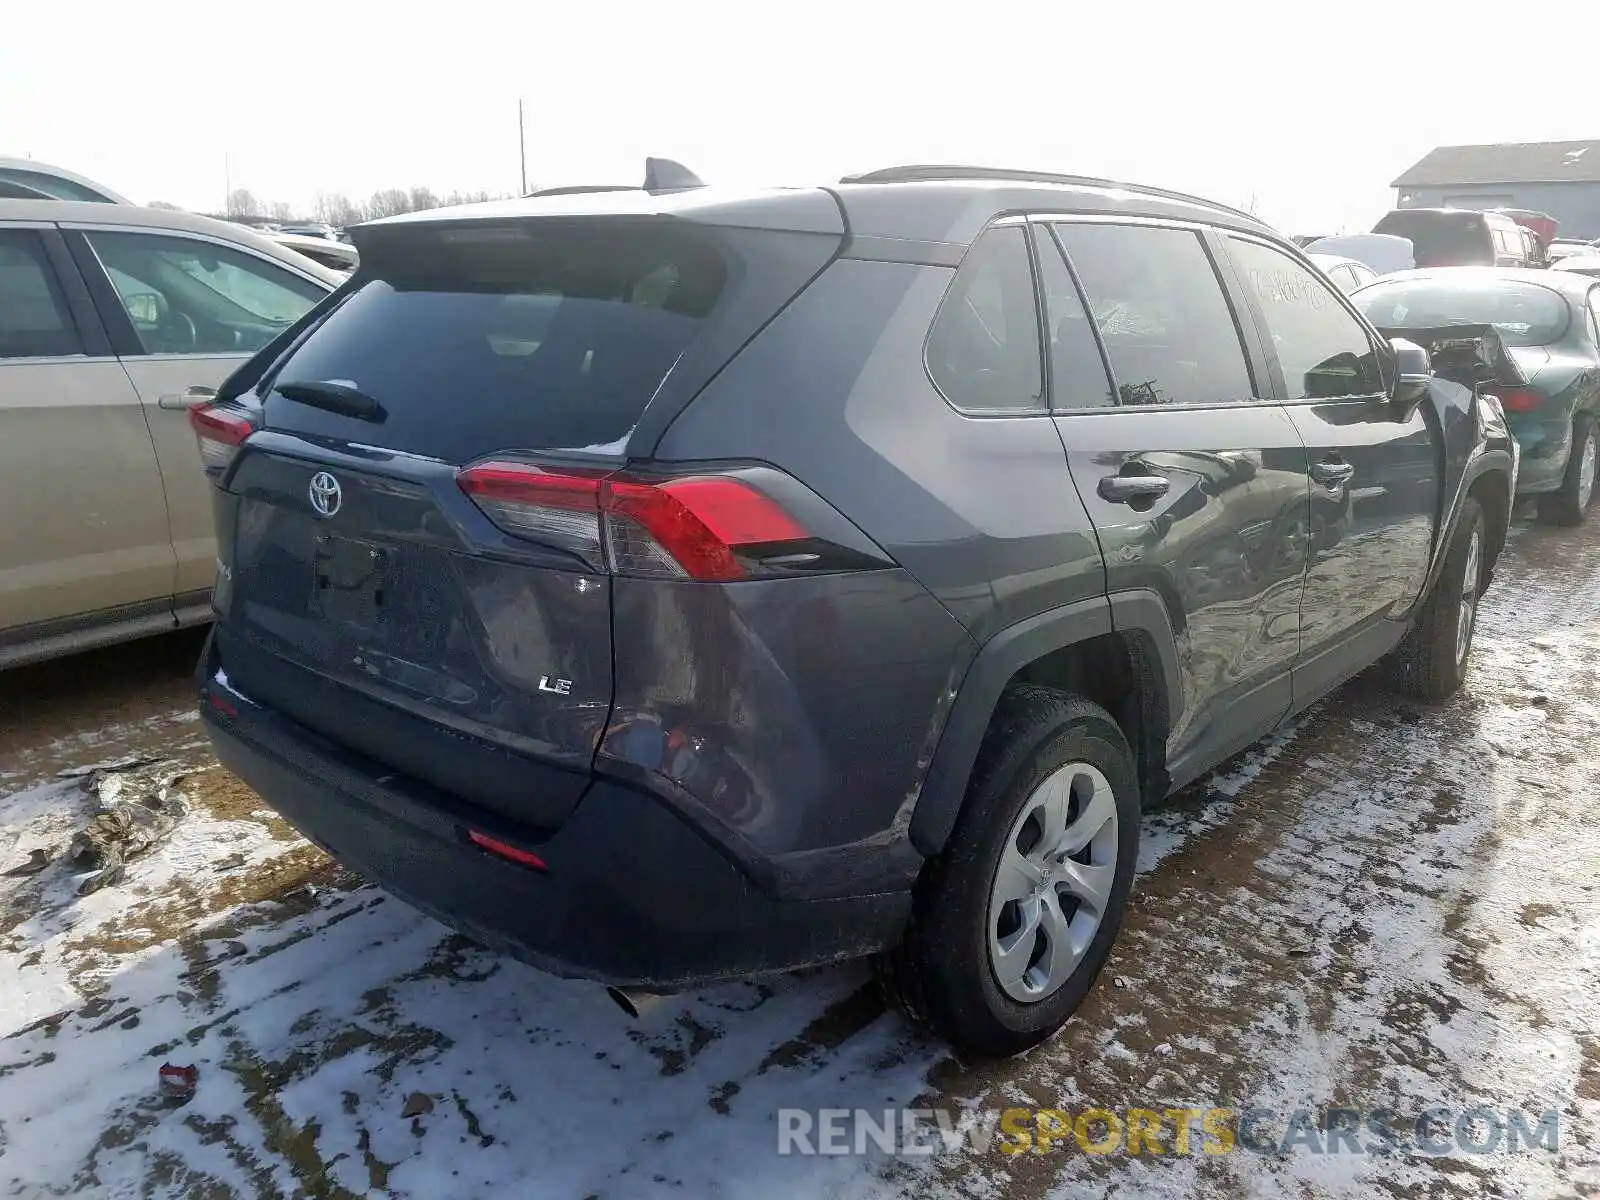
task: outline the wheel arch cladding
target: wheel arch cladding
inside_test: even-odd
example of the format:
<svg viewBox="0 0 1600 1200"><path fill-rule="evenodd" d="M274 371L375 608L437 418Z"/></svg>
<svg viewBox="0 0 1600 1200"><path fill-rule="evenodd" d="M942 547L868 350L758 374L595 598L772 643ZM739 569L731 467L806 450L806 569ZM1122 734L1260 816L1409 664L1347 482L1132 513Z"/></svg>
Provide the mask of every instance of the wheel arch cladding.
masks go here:
<svg viewBox="0 0 1600 1200"><path fill-rule="evenodd" d="M1510 451L1497 447L1483 448L1474 454L1461 473L1458 488L1448 497L1448 504L1435 545L1433 557L1426 584L1418 603L1423 603L1436 584L1445 564L1451 539L1459 521L1464 502L1471 495L1483 503L1484 489L1499 489L1506 497L1504 505L1498 512L1498 519L1485 507L1485 520L1495 555L1503 547L1513 500L1509 496L1512 462Z"/></svg>
<svg viewBox="0 0 1600 1200"><path fill-rule="evenodd" d="M1492 572L1504 547L1507 535L1512 502L1508 472L1485 468L1478 471L1469 484L1468 494L1477 499L1484 513L1487 543L1486 566Z"/></svg>
<svg viewBox="0 0 1600 1200"><path fill-rule="evenodd" d="M1164 610L1153 595L1125 607L1116 604L1117 597L1098 597L1039 614L1000 631L981 648L964 677L927 774L910 826L910 838L920 853L931 857L943 850L962 808L974 765L999 703L1008 689L1023 682L1083 695L1112 713L1136 753L1142 794L1155 799L1167 791L1165 745L1177 704L1175 650Z"/></svg>

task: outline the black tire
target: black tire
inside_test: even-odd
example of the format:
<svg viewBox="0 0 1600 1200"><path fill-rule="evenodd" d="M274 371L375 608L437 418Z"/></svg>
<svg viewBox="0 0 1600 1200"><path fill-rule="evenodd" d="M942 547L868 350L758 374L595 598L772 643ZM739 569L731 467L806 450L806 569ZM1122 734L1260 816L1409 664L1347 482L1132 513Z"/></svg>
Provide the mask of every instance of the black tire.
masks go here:
<svg viewBox="0 0 1600 1200"><path fill-rule="evenodd" d="M884 957L881 975L890 997L912 1021L943 1038L965 1059L992 1059L1019 1054L1053 1035L1079 1006L1100 972L1119 929L1134 874L1139 840L1140 802L1134 761L1121 729L1104 709L1081 698L1046 688L1026 686L1012 689L1002 698L976 763L962 811L943 853L928 865L916 888L911 922L899 948ZM1111 787L1116 817L1114 872L1098 927L1066 980L1038 1001L1018 1002L1001 989L990 960L990 899L1002 850L1039 783L1063 766L1077 761L1095 767Z"/></svg>
<svg viewBox="0 0 1600 1200"><path fill-rule="evenodd" d="M1468 496L1463 503L1440 574L1414 625L1394 654L1398 686L1407 694L1426 703L1440 703L1455 694L1464 683L1469 666L1471 645L1477 611L1487 573L1488 534L1483 510L1475 497ZM1464 614L1462 604L1468 557L1474 535L1477 539L1477 576L1471 613ZM1468 620L1464 651L1458 652L1461 620Z"/></svg>
<svg viewBox="0 0 1600 1200"><path fill-rule="evenodd" d="M1574 417L1572 447L1560 489L1554 492L1538 496L1538 511L1541 521L1564 526L1575 526L1583 523L1593 498L1593 482L1591 478L1588 496L1582 496L1582 472L1585 453L1595 453L1596 429L1592 414L1581 413Z"/></svg>

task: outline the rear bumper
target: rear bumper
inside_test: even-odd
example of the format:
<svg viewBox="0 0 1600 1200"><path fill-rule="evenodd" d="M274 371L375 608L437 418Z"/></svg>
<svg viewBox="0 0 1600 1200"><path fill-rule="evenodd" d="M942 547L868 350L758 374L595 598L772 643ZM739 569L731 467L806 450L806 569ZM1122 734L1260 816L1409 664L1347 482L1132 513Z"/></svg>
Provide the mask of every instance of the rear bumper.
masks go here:
<svg viewBox="0 0 1600 1200"><path fill-rule="evenodd" d="M201 715L220 759L300 831L343 863L407 902L481 942L555 974L666 991L870 954L897 941L909 913L909 892L804 901L778 901L761 892L735 862L657 800L623 785L596 779L561 829L536 841L518 827L343 749L247 698L215 677L209 642L201 667ZM519 866L481 850L466 839L469 827L538 853L549 867L546 873Z"/></svg>

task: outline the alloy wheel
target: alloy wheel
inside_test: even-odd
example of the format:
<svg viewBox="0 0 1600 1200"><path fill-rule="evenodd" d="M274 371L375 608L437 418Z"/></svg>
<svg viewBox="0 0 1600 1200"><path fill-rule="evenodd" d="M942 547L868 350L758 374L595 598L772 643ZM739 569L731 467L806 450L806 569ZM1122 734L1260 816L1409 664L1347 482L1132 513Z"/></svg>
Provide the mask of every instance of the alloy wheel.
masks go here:
<svg viewBox="0 0 1600 1200"><path fill-rule="evenodd" d="M1458 664L1464 663L1470 646L1481 582L1481 548L1482 542L1481 523L1475 523L1469 537L1462 583L1456 637L1456 660Z"/></svg>
<svg viewBox="0 0 1600 1200"><path fill-rule="evenodd" d="M1587 508L1591 502L1597 471L1597 439L1592 430L1587 436L1581 451L1577 484L1576 504L1580 512Z"/></svg>

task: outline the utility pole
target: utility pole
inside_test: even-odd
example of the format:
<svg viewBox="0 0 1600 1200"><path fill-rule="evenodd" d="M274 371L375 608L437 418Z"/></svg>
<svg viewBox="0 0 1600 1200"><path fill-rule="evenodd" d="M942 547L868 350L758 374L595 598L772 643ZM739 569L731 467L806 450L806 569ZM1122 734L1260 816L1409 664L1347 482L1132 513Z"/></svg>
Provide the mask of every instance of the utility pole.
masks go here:
<svg viewBox="0 0 1600 1200"><path fill-rule="evenodd" d="M526 168L526 156L524 122L524 101L519 97L518 106L519 150L521 187L519 195L526 195L528 191Z"/></svg>
<svg viewBox="0 0 1600 1200"><path fill-rule="evenodd" d="M231 178L231 155L226 150L224 155L225 181L225 193L224 204L221 211L227 216L232 195Z"/></svg>

